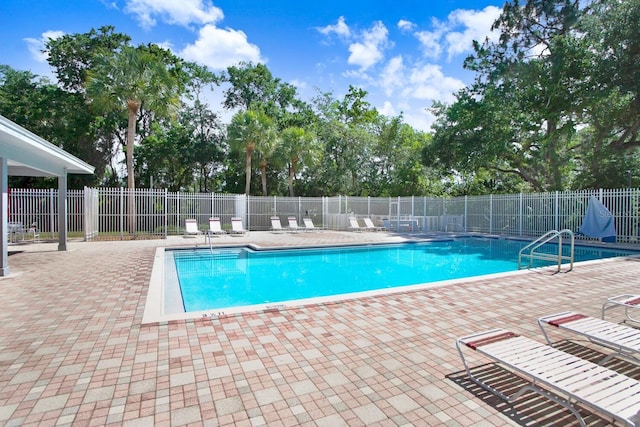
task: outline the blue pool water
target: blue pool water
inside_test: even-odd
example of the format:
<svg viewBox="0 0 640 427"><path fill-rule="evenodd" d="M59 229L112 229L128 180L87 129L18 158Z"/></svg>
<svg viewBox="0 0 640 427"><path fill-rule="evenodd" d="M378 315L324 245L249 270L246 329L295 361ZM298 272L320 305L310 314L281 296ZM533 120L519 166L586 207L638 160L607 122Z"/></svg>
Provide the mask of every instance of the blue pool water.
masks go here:
<svg viewBox="0 0 640 427"><path fill-rule="evenodd" d="M167 263L174 263L186 312L209 310L259 304L274 304L299 299L321 297L448 280L517 270L518 251L529 242L475 238L465 238L447 241L344 247L257 251L245 248L205 249L167 251ZM632 251L576 246L575 259L579 261L636 254ZM549 251L557 250L549 244Z"/></svg>

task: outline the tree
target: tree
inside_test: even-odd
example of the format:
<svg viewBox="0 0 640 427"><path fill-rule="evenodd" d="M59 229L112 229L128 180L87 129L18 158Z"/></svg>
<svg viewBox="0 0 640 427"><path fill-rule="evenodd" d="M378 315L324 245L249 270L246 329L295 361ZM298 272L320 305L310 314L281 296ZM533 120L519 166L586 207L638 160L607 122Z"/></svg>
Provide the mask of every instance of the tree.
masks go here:
<svg viewBox="0 0 640 427"><path fill-rule="evenodd" d="M128 35L115 32L114 26L102 26L97 31L92 28L88 33L67 34L55 39L50 39L46 42L45 49L47 56L47 61L52 68L61 87L70 92L83 92L87 79L87 74L103 56L117 51L127 45L131 40Z"/></svg>
<svg viewBox="0 0 640 427"><path fill-rule="evenodd" d="M104 150L91 125L93 117L88 110L81 95L65 91L47 79L39 77L27 71L17 71L8 66L0 65L0 114L10 119L63 149L95 166L95 175L70 176L69 188L81 188L86 185L93 185L98 182L110 158L110 153ZM21 177L13 177L11 185L46 186L56 186L52 180Z"/></svg>
<svg viewBox="0 0 640 427"><path fill-rule="evenodd" d="M134 146L136 138L136 126L139 114L142 108L158 116L171 115L177 111L181 90L176 74L168 67L172 65L167 59L176 60L169 52L145 46L134 47L124 46L113 55L107 53L103 56L97 57L94 65L87 75L86 90L92 106L99 111L111 112L115 110L126 111L128 120L126 149L127 183L130 191L129 202L129 225L130 233L135 233L135 200L133 191L135 187L134 160Z"/></svg>
<svg viewBox="0 0 640 427"><path fill-rule="evenodd" d="M266 140L269 141L273 132L273 122L264 112L249 110L235 114L228 127L228 139L233 152L243 155L245 160L245 194L249 195L251 182L252 170L252 158L257 146L265 141L265 135L267 136ZM266 189L262 189L266 194Z"/></svg>
<svg viewBox="0 0 640 427"><path fill-rule="evenodd" d="M265 125L258 145L256 151L259 161L259 166L261 174L262 193L265 197L268 195L267 184L267 167L272 159L277 146L277 136L273 124L265 121Z"/></svg>
<svg viewBox="0 0 640 427"><path fill-rule="evenodd" d="M311 166L316 156L315 135L309 131L299 127L288 127L281 132L280 137L280 144L278 150L281 157L287 160L289 197L295 197L293 182L301 163Z"/></svg>
<svg viewBox="0 0 640 427"><path fill-rule="evenodd" d="M458 93L456 103L450 107L435 105L433 110L437 117L432 154L444 162L453 163L457 171L470 172L468 166L491 170L497 174L508 173L517 175L537 191L563 190L569 186L573 177L576 144L575 131L582 124L585 94L584 82L586 64L581 55L584 49L577 30L577 24L581 16L580 3L567 0L530 0L523 6L516 2L506 3L502 13L492 27L500 32L499 42L474 43L475 53L465 61L465 67L478 73L474 84Z"/></svg>
<svg viewBox="0 0 640 427"><path fill-rule="evenodd" d="M368 92L351 86L342 100L335 99L331 93L322 94L314 99L318 117L317 137L324 150L316 178L316 185L325 194L367 195L365 178L367 168L373 167L371 163L376 139L375 130L375 125L378 113L365 99Z"/></svg>
<svg viewBox="0 0 640 427"><path fill-rule="evenodd" d="M228 67L225 79L232 86L224 92L224 107L228 109L240 108L245 110L261 108L266 112L271 112L275 109L284 109L292 105L295 101L296 91L295 87L274 77L265 65L244 62L237 66Z"/></svg>

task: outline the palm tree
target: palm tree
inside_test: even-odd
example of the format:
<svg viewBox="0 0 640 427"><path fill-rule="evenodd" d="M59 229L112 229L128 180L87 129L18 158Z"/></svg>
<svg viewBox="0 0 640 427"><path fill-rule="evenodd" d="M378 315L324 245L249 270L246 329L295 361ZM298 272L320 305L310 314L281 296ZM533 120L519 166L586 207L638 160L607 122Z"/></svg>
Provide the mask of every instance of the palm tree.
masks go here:
<svg viewBox="0 0 640 427"><path fill-rule="evenodd" d="M269 147L274 139L274 128L273 121L264 113L260 111L250 110L235 114L228 128L228 135L230 144L233 150L237 152L244 152L245 158L245 194L249 195L250 191L252 160L253 154L257 149L261 157L261 170L263 166L262 161L264 161L264 168L266 171L266 163L270 149ZM263 178L263 191L266 196L266 175Z"/></svg>
<svg viewBox="0 0 640 427"><path fill-rule="evenodd" d="M280 137L280 145L279 150L282 156L288 160L288 178L289 196L294 197L293 181L300 162L309 163L313 160L316 146L314 145L315 137L313 133L302 128L293 126L283 130Z"/></svg>
<svg viewBox="0 0 640 427"><path fill-rule="evenodd" d="M259 166L261 173L261 180L263 196L267 196L267 179L266 172L267 166L272 157L277 146L277 139L274 126L271 124L265 128L256 151L259 158Z"/></svg>
<svg viewBox="0 0 640 427"><path fill-rule="evenodd" d="M135 186L134 165L134 145L136 137L136 125L141 108L153 112L155 117L173 115L180 105L180 94L178 78L168 69L168 59L174 58L170 53L161 49L143 46L137 47L125 46L113 55L104 55L97 58L94 68L88 71L85 87L92 106L98 110L104 112L117 110L126 111L128 118L126 152L127 181L129 192L128 204L130 233L135 233L136 223L135 219L136 211L134 193Z"/></svg>

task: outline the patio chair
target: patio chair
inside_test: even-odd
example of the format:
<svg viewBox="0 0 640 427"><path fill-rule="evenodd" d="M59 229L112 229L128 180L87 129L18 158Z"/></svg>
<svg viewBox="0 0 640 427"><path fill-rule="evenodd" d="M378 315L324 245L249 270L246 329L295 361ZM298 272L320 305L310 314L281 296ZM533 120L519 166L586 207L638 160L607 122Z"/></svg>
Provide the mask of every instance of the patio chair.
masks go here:
<svg viewBox="0 0 640 427"><path fill-rule="evenodd" d="M33 222L30 227L27 231L27 235L30 236L32 241L36 242L40 240L40 233L37 222Z"/></svg>
<svg viewBox="0 0 640 427"><path fill-rule="evenodd" d="M273 216L270 218L271 224L271 231L275 233L281 233L285 231L281 224L280 218L277 216Z"/></svg>
<svg viewBox="0 0 640 427"><path fill-rule="evenodd" d="M354 218L349 218L349 225L348 229L352 231L360 232L363 230L360 226L358 222L357 218L353 217Z"/></svg>
<svg viewBox="0 0 640 427"><path fill-rule="evenodd" d="M232 229L230 231L230 235L235 236L243 236L247 233L247 229L246 231L243 226L242 219L239 217L232 217L231 220Z"/></svg>
<svg viewBox="0 0 640 427"><path fill-rule="evenodd" d="M290 232L297 232L301 229L300 228L297 222L297 218L293 216L290 216L287 218L288 222L288 227Z"/></svg>
<svg viewBox="0 0 640 427"><path fill-rule="evenodd" d="M538 319L538 323L549 345L553 345L544 326L553 326L560 329L574 333L586 338L593 343L606 347L614 351L603 359L599 364L604 364L612 358L616 356L636 362L640 362L640 330L623 324L614 323L575 312L568 311L542 317Z"/></svg>
<svg viewBox="0 0 640 427"><path fill-rule="evenodd" d="M209 219L209 229L207 232L209 236L217 236L226 234L226 233L221 227L221 221L219 217L212 217L210 218Z"/></svg>
<svg viewBox="0 0 640 427"><path fill-rule="evenodd" d="M376 226L371 219L372 218L367 217L363 219L365 225L364 229L366 230L375 231L384 231L385 227Z"/></svg>
<svg viewBox="0 0 640 427"><path fill-rule="evenodd" d="M640 320L634 318L629 314L629 310L640 309L640 295L628 294L623 294L608 298L606 302L602 305L602 318L604 321L606 311L611 309L618 308L624 308L624 311L626 319L635 322L640 323Z"/></svg>
<svg viewBox="0 0 640 427"><path fill-rule="evenodd" d="M24 241L25 231L24 227L22 222L8 222L8 236L9 242L13 242Z"/></svg>
<svg viewBox="0 0 640 427"><path fill-rule="evenodd" d="M319 229L317 228L316 228L311 218L305 218L307 217L303 218L304 228L305 231L316 231Z"/></svg>
<svg viewBox="0 0 640 427"><path fill-rule="evenodd" d="M184 237L195 237L202 234L202 233L198 228L198 224L196 219L185 219L185 229L183 238Z"/></svg>
<svg viewBox="0 0 640 427"><path fill-rule="evenodd" d="M577 405L590 409L630 425L640 425L640 382L617 372L552 347L503 329L495 329L456 339L456 345L469 379L486 390L491 392L510 403L517 399L528 391L533 391L561 405L571 411L582 426L587 425L577 409ZM492 387L471 373L463 354L463 348L470 348L497 362L530 382L511 395L507 395Z"/></svg>

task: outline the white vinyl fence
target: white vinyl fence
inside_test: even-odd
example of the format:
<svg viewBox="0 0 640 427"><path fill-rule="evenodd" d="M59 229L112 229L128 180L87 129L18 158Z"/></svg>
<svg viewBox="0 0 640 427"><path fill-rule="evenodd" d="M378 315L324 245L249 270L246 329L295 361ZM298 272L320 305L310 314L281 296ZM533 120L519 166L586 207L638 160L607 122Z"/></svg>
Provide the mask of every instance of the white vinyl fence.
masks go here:
<svg viewBox="0 0 640 427"><path fill-rule="evenodd" d="M625 189L476 196L450 198L413 196L387 198L338 196L317 198L297 197L268 197L231 194L170 192L156 189L137 189L132 192L123 188L87 188L68 191L68 217L69 237L92 239L164 238L169 235L184 234L184 219L195 218L202 230L208 229L208 218L214 216L220 218L224 228L230 228L231 217L240 216L246 228L253 231L270 230L270 216L278 215L285 225L288 216L294 216L300 224L303 217L310 217L318 227L336 230L347 230L349 217L370 217L375 222L396 231L422 232L473 232L512 236L537 237L553 229L579 230L590 196L595 196L610 210L614 218L619 243L638 243L639 225L640 189ZM42 238L54 238L57 233L57 190L11 189L9 196L9 221L20 222L27 226L35 222L40 229Z"/></svg>

